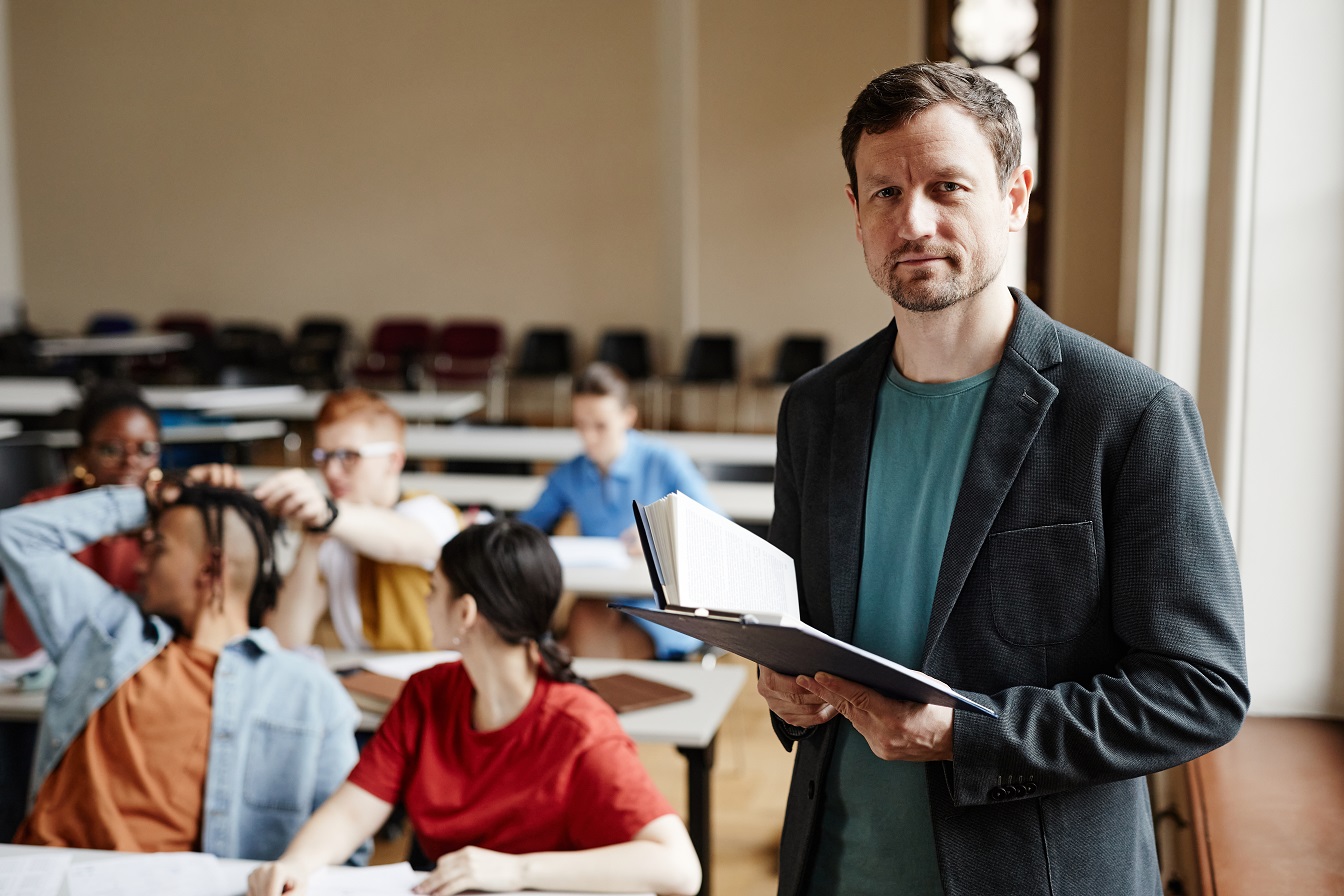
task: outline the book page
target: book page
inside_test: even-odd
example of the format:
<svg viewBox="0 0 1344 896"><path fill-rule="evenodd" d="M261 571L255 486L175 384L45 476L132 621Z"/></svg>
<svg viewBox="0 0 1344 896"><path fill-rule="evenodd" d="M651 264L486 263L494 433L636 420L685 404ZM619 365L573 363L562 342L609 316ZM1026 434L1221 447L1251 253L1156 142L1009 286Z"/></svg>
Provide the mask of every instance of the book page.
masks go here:
<svg viewBox="0 0 1344 896"><path fill-rule="evenodd" d="M71 855L62 853L33 853L0 857L0 896L57 896L71 861Z"/></svg>
<svg viewBox="0 0 1344 896"><path fill-rule="evenodd" d="M652 547L662 574L664 595L669 606L681 606L675 574L675 548L672 537L675 506L672 501L673 495L669 495L645 507Z"/></svg>
<svg viewBox="0 0 1344 896"><path fill-rule="evenodd" d="M161 896L221 896L222 890L218 862L213 855L194 853L158 853L71 864L67 878L69 896L140 896L151 893Z"/></svg>
<svg viewBox="0 0 1344 896"><path fill-rule="evenodd" d="M675 507L673 523L674 565L677 582L678 607L737 613L758 613L796 619L799 615L796 578L792 559L769 543L728 519L717 514L682 493L676 493L668 498Z"/></svg>

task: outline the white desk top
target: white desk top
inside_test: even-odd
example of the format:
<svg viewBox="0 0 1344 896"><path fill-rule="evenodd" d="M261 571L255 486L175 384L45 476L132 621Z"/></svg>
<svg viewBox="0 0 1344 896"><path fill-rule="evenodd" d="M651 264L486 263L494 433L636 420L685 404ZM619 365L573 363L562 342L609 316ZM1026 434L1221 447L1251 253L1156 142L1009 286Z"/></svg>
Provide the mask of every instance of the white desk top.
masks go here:
<svg viewBox="0 0 1344 896"><path fill-rule="evenodd" d="M278 420L250 420L249 421L174 425L162 428L161 438L162 444L207 444L238 443L282 437L288 432L285 424ZM77 447L79 439L78 434L75 430L34 430L31 435L49 447L66 449Z"/></svg>
<svg viewBox="0 0 1344 896"><path fill-rule="evenodd" d="M488 504L504 512L515 512L531 507L542 492L546 480L540 476L408 472L402 474L403 489L431 493L462 508ZM769 522L773 514L773 487L772 483L710 481L708 485L709 493L729 517L740 523L764 524ZM244 486L251 487L281 469L273 467L239 467ZM320 476L315 469L311 473L320 482Z"/></svg>
<svg viewBox="0 0 1344 896"><path fill-rule="evenodd" d="M74 381L66 378L22 377L0 377L0 413L29 416L54 414L66 409L78 406L81 400L80 392Z"/></svg>
<svg viewBox="0 0 1344 896"><path fill-rule="evenodd" d="M222 415L232 415L235 410L246 409L251 417L280 417L280 413L266 413L270 408L304 399L306 394L300 386L283 386L249 387L169 386L144 388L143 394L150 405L160 409L214 411ZM75 382L69 378L0 377L0 413L35 415L48 415L79 406L83 397Z"/></svg>
<svg viewBox="0 0 1344 896"><path fill-rule="evenodd" d="M485 399L482 393L470 391L447 391L430 393L381 391L379 393L392 407L409 420L431 420L454 422L484 407ZM288 420L301 421L314 420L323 401L328 393L324 391L305 391L300 399L251 407L238 407L206 411L209 416L250 417L275 417ZM0 404L0 413L5 409Z"/></svg>
<svg viewBox="0 0 1344 896"><path fill-rule="evenodd" d="M444 426L415 426L406 428L407 455L412 458L558 462L566 461L582 453L582 444L576 432L567 428ZM775 436L747 434L645 431L645 435L675 447L697 462L759 466L773 466L776 456Z"/></svg>
<svg viewBox="0 0 1344 896"><path fill-rule="evenodd" d="M151 332L147 333L106 334L72 337L62 337L38 339L34 342L33 350L36 355L43 357L83 356L123 356L152 355L189 349L194 341L190 334L177 332Z"/></svg>

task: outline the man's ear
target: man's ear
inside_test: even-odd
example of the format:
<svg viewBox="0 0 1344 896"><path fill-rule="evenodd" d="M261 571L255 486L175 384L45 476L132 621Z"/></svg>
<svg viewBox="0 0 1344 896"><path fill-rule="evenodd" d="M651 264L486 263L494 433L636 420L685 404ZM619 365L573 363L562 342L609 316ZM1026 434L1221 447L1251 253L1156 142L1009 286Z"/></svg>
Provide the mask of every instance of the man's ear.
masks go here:
<svg viewBox="0 0 1344 896"><path fill-rule="evenodd" d="M846 183L845 192L854 215L855 223L855 234L857 240L861 245L863 241L861 220L859 215L858 202L852 185Z"/></svg>
<svg viewBox="0 0 1344 896"><path fill-rule="evenodd" d="M623 420L627 429L634 428L638 418L638 408L632 401L622 409Z"/></svg>
<svg viewBox="0 0 1344 896"><path fill-rule="evenodd" d="M1010 232L1018 232L1026 225L1029 209L1029 202L1031 191L1034 185L1034 170L1025 166L1020 166L1014 173L1005 195L1005 200L1008 204Z"/></svg>
<svg viewBox="0 0 1344 896"><path fill-rule="evenodd" d="M207 600L218 594L222 594L224 586L224 566L222 548L216 547L206 547L205 552L197 578L198 595L203 596Z"/></svg>

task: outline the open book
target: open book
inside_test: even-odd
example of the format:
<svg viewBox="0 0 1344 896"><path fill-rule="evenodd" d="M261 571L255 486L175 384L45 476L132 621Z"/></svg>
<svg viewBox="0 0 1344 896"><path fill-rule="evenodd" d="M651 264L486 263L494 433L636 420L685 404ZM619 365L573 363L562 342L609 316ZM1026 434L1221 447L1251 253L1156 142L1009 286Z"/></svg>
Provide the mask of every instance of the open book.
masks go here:
<svg viewBox="0 0 1344 896"><path fill-rule="evenodd" d="M616 609L684 633L786 675L814 675L821 670L868 687L893 698L976 710L991 715L997 714L931 677L832 637L801 621L794 564L790 557L761 538L678 492L645 506L634 503L636 522L659 609L611 605Z"/></svg>

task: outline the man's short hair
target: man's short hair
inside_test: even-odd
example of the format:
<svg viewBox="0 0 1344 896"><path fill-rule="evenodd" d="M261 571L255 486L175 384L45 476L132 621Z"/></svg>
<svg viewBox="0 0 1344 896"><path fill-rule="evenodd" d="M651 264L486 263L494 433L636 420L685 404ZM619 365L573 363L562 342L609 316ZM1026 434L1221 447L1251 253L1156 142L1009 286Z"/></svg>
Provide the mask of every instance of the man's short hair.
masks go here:
<svg viewBox="0 0 1344 896"><path fill-rule="evenodd" d="M360 388L350 388L329 393L323 403L315 421L315 429L352 419L360 419L368 423L390 425L394 430L397 441L404 439L406 420L380 396L373 392Z"/></svg>
<svg viewBox="0 0 1344 896"><path fill-rule="evenodd" d="M603 362L593 362L586 367L575 380L572 387L572 396L581 396L614 397L622 408L630 405L630 382L624 373L616 366Z"/></svg>
<svg viewBox="0 0 1344 896"><path fill-rule="evenodd" d="M1006 189L1021 159L1021 128L1015 108L999 86L973 69L949 63L920 62L893 69L873 79L860 93L849 111L841 136L841 148L852 188L857 193L856 151L863 134L881 134L906 125L921 113L938 104L949 103L961 108L975 119L991 147L998 166L1001 191Z"/></svg>

